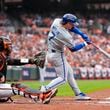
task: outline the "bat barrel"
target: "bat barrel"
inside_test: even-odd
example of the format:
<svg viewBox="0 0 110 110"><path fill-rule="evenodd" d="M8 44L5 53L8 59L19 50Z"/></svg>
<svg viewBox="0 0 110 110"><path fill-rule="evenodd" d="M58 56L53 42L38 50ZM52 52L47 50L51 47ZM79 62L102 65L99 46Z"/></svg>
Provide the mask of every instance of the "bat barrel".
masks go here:
<svg viewBox="0 0 110 110"><path fill-rule="evenodd" d="M103 49L99 47L94 43L90 43L96 48L107 57L110 58L110 54L103 50Z"/></svg>

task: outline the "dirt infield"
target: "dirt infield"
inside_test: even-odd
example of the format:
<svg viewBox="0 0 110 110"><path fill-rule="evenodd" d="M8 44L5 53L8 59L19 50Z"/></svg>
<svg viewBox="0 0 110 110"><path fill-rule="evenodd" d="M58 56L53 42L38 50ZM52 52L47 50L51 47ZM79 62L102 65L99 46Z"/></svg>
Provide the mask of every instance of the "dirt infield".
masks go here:
<svg viewBox="0 0 110 110"><path fill-rule="evenodd" d="M97 110L95 109L100 110L110 110L110 88L109 90L99 91L88 95L92 97L92 100L88 101L75 101L74 98L70 97L57 97L56 95L56 97L52 99L50 103L46 105L42 104L38 104L29 99L23 98L15 99L13 103L9 102L5 103L1 103L0 106L0 110Z"/></svg>

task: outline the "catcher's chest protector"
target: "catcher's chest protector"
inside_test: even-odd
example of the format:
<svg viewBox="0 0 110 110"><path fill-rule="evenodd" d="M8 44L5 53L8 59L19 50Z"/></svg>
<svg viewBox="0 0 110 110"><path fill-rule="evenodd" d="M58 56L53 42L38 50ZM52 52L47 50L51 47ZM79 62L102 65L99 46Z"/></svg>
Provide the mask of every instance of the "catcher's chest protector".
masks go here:
<svg viewBox="0 0 110 110"><path fill-rule="evenodd" d="M5 67L6 69L6 57L2 54L4 53L0 53L0 73L2 73L4 69Z"/></svg>

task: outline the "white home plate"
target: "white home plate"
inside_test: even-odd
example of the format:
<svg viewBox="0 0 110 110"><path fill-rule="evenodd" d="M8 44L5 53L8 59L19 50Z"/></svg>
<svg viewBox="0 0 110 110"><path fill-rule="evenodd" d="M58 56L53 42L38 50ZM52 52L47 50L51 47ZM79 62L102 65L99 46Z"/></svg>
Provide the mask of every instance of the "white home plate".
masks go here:
<svg viewBox="0 0 110 110"><path fill-rule="evenodd" d="M110 97L107 98L106 97L104 101L100 101L97 103L104 104L110 104Z"/></svg>

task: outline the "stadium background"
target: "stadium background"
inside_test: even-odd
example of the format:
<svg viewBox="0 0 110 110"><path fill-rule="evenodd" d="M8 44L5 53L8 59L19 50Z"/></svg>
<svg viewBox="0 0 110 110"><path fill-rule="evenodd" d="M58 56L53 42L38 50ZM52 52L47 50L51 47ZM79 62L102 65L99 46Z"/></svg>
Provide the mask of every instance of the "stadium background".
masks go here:
<svg viewBox="0 0 110 110"><path fill-rule="evenodd" d="M109 53L110 53L110 14L109 15L110 9L110 1L108 0L48 0L44 1L40 0L0 0L0 35L4 34L8 34L10 37L12 41L13 45L13 50L10 57L17 58L31 57L41 50L46 50L46 40L49 29L50 26L55 17L60 17L65 13L72 13L76 15L79 19L80 21L80 27L83 31L89 35L93 42L94 42L102 48ZM65 53L69 62L72 66L74 70L74 74L77 80L78 79L109 79L110 77L110 60L93 47L89 46L76 53L72 53L72 54L67 50L69 49L65 49ZM7 80L10 81L33 80L40 80L41 76L39 68L34 67L36 66L29 65L25 65L27 66L19 67L10 67L9 65L8 69ZM50 64L47 64L46 71L42 74L44 77L44 79L51 79L55 77L56 77L54 68L52 68ZM78 40L76 34L74 38L76 42L82 41L82 39Z"/></svg>

